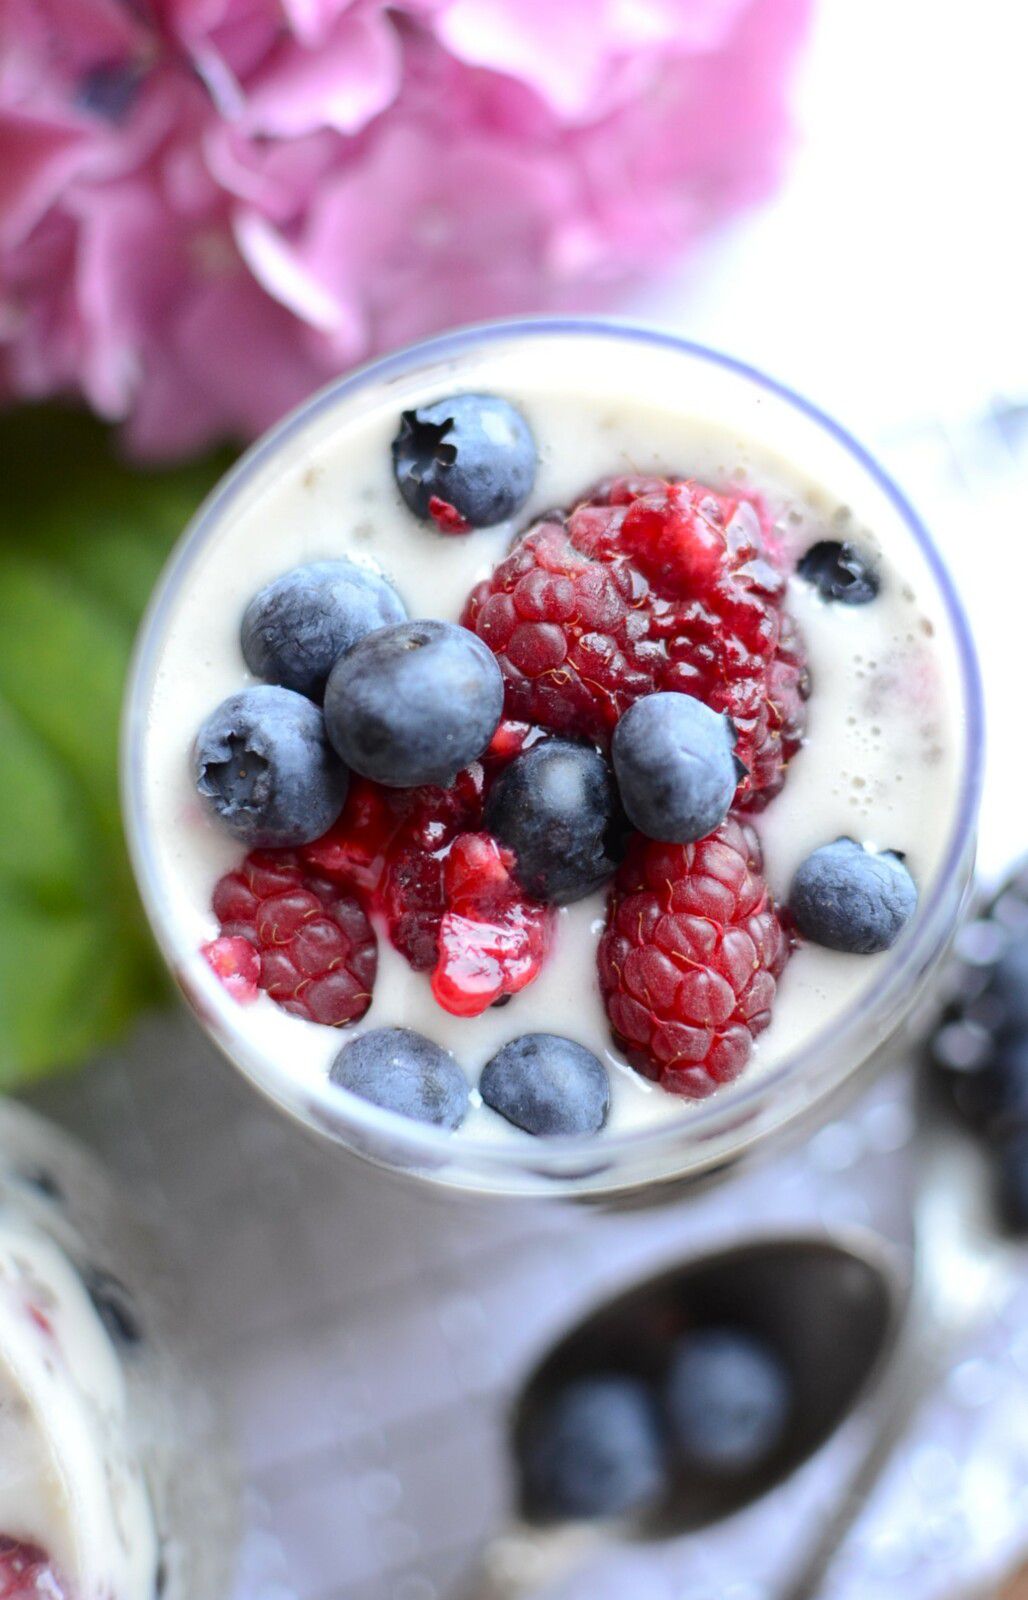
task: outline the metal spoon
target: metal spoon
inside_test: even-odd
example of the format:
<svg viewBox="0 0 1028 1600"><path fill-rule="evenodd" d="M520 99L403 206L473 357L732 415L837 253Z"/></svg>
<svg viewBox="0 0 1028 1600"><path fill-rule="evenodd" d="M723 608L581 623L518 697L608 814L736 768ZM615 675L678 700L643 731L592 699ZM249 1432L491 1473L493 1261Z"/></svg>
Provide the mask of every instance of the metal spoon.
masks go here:
<svg viewBox="0 0 1028 1600"><path fill-rule="evenodd" d="M925 1089L922 1099L915 1150L915 1262L912 1292L897 1349L875 1401L877 1421L869 1444L817 1538L779 1595L777 1600L815 1600L823 1581L923 1402L946 1376L964 1343L999 1309L1012 1290L1024 1261L1023 1250L997 1233L983 1156Z"/></svg>
<svg viewBox="0 0 1028 1600"><path fill-rule="evenodd" d="M795 1395L787 1434L770 1459L750 1475L716 1479L679 1470L663 1503L644 1519L538 1525L521 1514L487 1547L467 1600L517 1600L569 1575L590 1555L633 1538L665 1538L704 1526L743 1508L796 1470L850 1413L891 1343L899 1318L903 1272L897 1255L877 1236L861 1233L841 1244L820 1237L794 1237L756 1242L692 1261L644 1282L598 1308L552 1348L528 1380L514 1409L511 1434L515 1462L526 1426L559 1387L571 1378L624 1365L659 1378L673 1340L692 1325L739 1324L766 1338L788 1366Z"/></svg>

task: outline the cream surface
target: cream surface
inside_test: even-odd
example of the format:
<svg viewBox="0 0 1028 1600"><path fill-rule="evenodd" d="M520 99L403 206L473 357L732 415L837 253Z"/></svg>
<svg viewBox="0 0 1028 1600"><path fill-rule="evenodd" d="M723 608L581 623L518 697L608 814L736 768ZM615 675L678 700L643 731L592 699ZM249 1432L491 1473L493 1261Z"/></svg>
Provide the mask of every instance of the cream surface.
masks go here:
<svg viewBox="0 0 1028 1600"><path fill-rule="evenodd" d="M152 834L165 930L183 962L218 931L209 906L212 887L243 850L206 815L191 786L189 754L196 728L218 701L250 680L240 653L237 628L245 605L258 587L298 563L344 554L377 563L394 583L412 614L457 619L469 588L499 560L514 533L547 507L572 504L597 480L623 470L697 476L717 487L743 486L763 494L791 559L821 537L852 537L878 561L882 593L867 607L827 606L803 581L792 579L790 603L805 638L813 684L806 744L792 764L784 791L755 822L764 843L766 872L775 895L784 898L796 864L814 847L844 834L905 853L923 900L938 874L954 824L966 716L954 646L942 601L924 557L892 505L843 450L801 415L759 396L733 376L655 347L625 345L612 363L609 340L554 336L505 342L319 408L304 426L267 452L194 559L166 610L142 738L144 827ZM602 894L560 912L555 949L539 979L507 1006L471 1020L451 1018L434 1003L425 976L411 972L382 933L375 1001L359 1028L400 1025L415 1027L455 1052L473 1085L484 1063L501 1044L524 1031L545 1030L572 1035L608 1062L612 1082L612 1131L688 1116L692 1107L640 1078L613 1048L596 980L595 949L603 918ZM458 389L488 388L518 403L534 428L541 456L536 488L517 524L445 539L410 516L393 485L389 446L400 410ZM751 1083L857 1003L890 957L848 957L808 946L795 953L780 984L774 1019L741 1081ZM292 1017L263 997L236 1012L249 1052L286 1063L301 1079L322 1080L345 1036ZM472 1098L475 1106L458 1137L527 1139Z"/></svg>
<svg viewBox="0 0 1028 1600"><path fill-rule="evenodd" d="M158 1557L156 1533L143 1472L132 1446L125 1383L118 1357L75 1267L53 1239L4 1205L0 1207L0 1533L44 1549L69 1585L69 1600L152 1600Z"/></svg>

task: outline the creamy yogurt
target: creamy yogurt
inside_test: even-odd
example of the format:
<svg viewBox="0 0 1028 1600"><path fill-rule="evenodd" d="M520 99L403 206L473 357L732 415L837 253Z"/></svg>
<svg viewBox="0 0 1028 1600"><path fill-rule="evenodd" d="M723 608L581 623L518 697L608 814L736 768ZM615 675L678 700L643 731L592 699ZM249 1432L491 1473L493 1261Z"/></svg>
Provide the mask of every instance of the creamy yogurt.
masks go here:
<svg viewBox="0 0 1028 1600"><path fill-rule="evenodd" d="M218 931L210 906L213 885L245 852L204 810L192 786L189 753L198 725L221 699L251 681L239 649L239 618L257 588L299 563L343 555L375 563L393 582L412 615L457 619L470 588L499 561L514 535L550 506L570 506L600 479L621 472L697 477L717 488L743 488L763 495L790 560L822 537L852 538L873 558L881 576L881 594L868 606L827 605L804 581L791 580L789 604L805 639L813 687L805 745L791 764L784 790L756 821L772 893L784 899L795 867L810 850L843 834L904 853L924 903L940 871L954 828L964 756L967 709L950 619L930 567L895 506L844 448L787 406L773 406L731 374L658 346L609 339L555 333L525 341L512 337L319 403L304 422L269 444L165 598L140 737L142 822L152 845L165 937L184 959ZM538 979L508 1005L473 1019L453 1019L435 1004L425 975L413 973L379 927L379 969L371 1010L345 1034L385 1025L411 1026L452 1050L474 1085L486 1060L508 1039L535 1029L569 1034L607 1061L612 1083L611 1131L688 1117L694 1108L637 1075L613 1046L597 984L595 953L605 911L602 894L560 911L554 948ZM408 513L392 480L390 446L400 412L462 388L495 391L519 406L535 432L541 464L531 500L514 523L460 537L443 537ZM851 957L806 945L793 956L779 985L773 1024L759 1039L741 1082L750 1083L825 1030L873 985L891 956ZM263 995L234 1018L249 1055L286 1062L299 1080L323 1081L344 1036L285 1013ZM473 1108L458 1137L527 1140L473 1097Z"/></svg>

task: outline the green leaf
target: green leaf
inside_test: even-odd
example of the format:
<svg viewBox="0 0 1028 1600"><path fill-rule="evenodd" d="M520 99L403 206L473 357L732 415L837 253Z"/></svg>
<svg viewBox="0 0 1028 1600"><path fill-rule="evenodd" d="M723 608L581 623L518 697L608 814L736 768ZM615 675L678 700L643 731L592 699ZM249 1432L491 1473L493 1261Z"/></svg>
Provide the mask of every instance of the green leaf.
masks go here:
<svg viewBox="0 0 1028 1600"><path fill-rule="evenodd" d="M118 1034L135 1012L162 992L162 979L137 900L123 845L117 790L118 723L126 669L137 621L174 539L225 464L224 460L145 474L118 461L109 432L87 416L47 409L26 409L0 418L0 607L0 1089L73 1065Z"/></svg>

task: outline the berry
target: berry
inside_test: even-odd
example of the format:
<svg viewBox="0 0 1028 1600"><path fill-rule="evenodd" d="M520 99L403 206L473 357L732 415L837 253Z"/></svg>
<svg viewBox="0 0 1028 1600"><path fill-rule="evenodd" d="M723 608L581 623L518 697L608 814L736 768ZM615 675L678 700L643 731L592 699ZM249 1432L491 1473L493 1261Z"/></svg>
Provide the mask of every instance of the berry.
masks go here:
<svg viewBox="0 0 1028 1600"><path fill-rule="evenodd" d="M957 932L957 958L949 974L950 1002L930 1042L930 1060L939 1071L958 1112L975 1130L995 1139L1028 1127L1028 865L1024 865L1003 888L991 906Z"/></svg>
<svg viewBox="0 0 1028 1600"><path fill-rule="evenodd" d="M789 894L789 910L800 933L817 945L847 953L874 954L892 947L917 907L917 888L901 857L893 852L874 853L845 836L810 853L796 871Z"/></svg>
<svg viewBox="0 0 1028 1600"><path fill-rule="evenodd" d="M753 1039L770 1023L776 985L789 954L788 941L763 879L760 846L752 827L732 815L715 833L694 845L657 844L635 834L612 891L598 953L600 986L614 1035L635 1068L670 1092L692 1099L704 1098L740 1074L752 1053Z"/></svg>
<svg viewBox="0 0 1028 1600"><path fill-rule="evenodd" d="M377 572L344 559L317 562L292 569L260 590L246 609L241 626L242 651L248 667L257 677L320 700L333 664L369 632L406 619L406 610L392 586Z"/></svg>
<svg viewBox="0 0 1028 1600"><path fill-rule="evenodd" d="M97 1313L112 1341L123 1346L137 1346L142 1342L143 1333L133 1300L126 1287L113 1275L101 1268L89 1268L83 1274L83 1283Z"/></svg>
<svg viewBox="0 0 1028 1600"><path fill-rule="evenodd" d="M260 959L254 946L247 938L240 936L222 936L201 946L200 952L229 993L237 1002L245 1004L255 1000L259 993Z"/></svg>
<svg viewBox="0 0 1028 1600"><path fill-rule="evenodd" d="M514 852L519 880L528 894L560 906L578 900L598 889L612 874L620 857L623 827L615 784L608 763L593 747L554 737L532 746L514 758L495 779L485 807L485 826Z"/></svg>
<svg viewBox="0 0 1028 1600"><path fill-rule="evenodd" d="M782 786L786 764L802 742L808 686L803 647L784 605L786 579L770 553L757 509L745 499L719 495L694 482L618 479L566 515L553 511L518 540L509 555L472 592L462 618L497 654L506 684L505 714L561 732L606 743L622 713L637 699L661 689L684 692L732 718L737 734L737 752L748 773L739 784L737 804L764 805Z"/></svg>
<svg viewBox="0 0 1028 1600"><path fill-rule="evenodd" d="M8 1535L0 1534L0 1600L71 1600L71 1592L44 1552L36 1546L24 1543Z"/></svg>
<svg viewBox="0 0 1028 1600"><path fill-rule="evenodd" d="M996 1180L997 1203L1001 1218L1006 1228L1017 1234L1028 1234L1028 1127L1024 1127L1002 1141L999 1147Z"/></svg>
<svg viewBox="0 0 1028 1600"><path fill-rule="evenodd" d="M659 1500L668 1487L663 1446L654 1400L644 1382L631 1376L598 1374L571 1381L527 1420L518 1443L525 1509L537 1520L613 1517L644 1510Z"/></svg>
<svg viewBox="0 0 1028 1600"><path fill-rule="evenodd" d="M735 731L728 717L712 711L697 699L675 692L660 692L636 701L622 716L614 731L611 753L622 804L631 824L652 839L685 843L704 837L725 821L741 773L734 754Z"/></svg>
<svg viewBox="0 0 1028 1600"><path fill-rule="evenodd" d="M325 715L329 738L344 761L356 771L386 786L399 787L452 783L458 771L483 753L496 731L503 709L503 684L494 656L471 632L452 623L430 620L396 624L365 636L332 670L325 696Z"/></svg>
<svg viewBox="0 0 1028 1600"><path fill-rule="evenodd" d="M331 1082L378 1106L403 1116L452 1130L459 1126L467 1112L469 1096L467 1081L453 1056L417 1032L403 1028L379 1028L353 1038L338 1052L330 1072Z"/></svg>
<svg viewBox="0 0 1028 1600"><path fill-rule="evenodd" d="M707 1327L686 1334L672 1354L666 1383L665 1406L670 1435L677 1454L692 1470L706 1474L739 1476L759 1470L781 1445L788 1426L792 1402L792 1387L788 1373L779 1356L763 1339L733 1327Z"/></svg>
<svg viewBox="0 0 1028 1600"><path fill-rule="evenodd" d="M225 937L248 939L260 956L259 986L284 1009L311 1021L339 1027L363 1017L371 1002L377 964L377 947L374 933L360 903L340 887L308 870L295 852L257 852L248 856L240 868L222 877L214 891L212 905Z"/></svg>
<svg viewBox="0 0 1028 1600"><path fill-rule="evenodd" d="M444 910L439 927L437 957L430 984L436 1001L452 1015L473 1016L526 987L537 976L547 953L551 934L551 915L545 906L525 898L512 873L512 859L489 834L459 834L446 857L443 872Z"/></svg>
<svg viewBox="0 0 1028 1600"><path fill-rule="evenodd" d="M346 796L349 775L327 742L322 712L305 697L281 686L260 685L230 696L209 716L197 735L193 753L196 787L202 799L230 832L250 847L295 846L319 838L339 816Z"/></svg>
<svg viewBox="0 0 1028 1600"><path fill-rule="evenodd" d="M817 589L823 599L851 605L862 605L873 601L879 592L880 580L870 560L851 543L828 540L816 542L802 557L797 564L797 574Z"/></svg>
<svg viewBox="0 0 1028 1600"><path fill-rule="evenodd" d="M414 514L426 521L430 516L445 533L457 533L502 522L520 510L534 485L537 461L535 442L524 417L508 402L494 395L459 394L402 414L399 431L392 443L394 474L403 499Z"/></svg>
<svg viewBox="0 0 1028 1600"><path fill-rule="evenodd" d="M478 1084L483 1101L512 1124L535 1136L596 1134L606 1123L609 1108L610 1088L606 1069L593 1053L571 1040L548 1033L525 1034L503 1046L488 1062Z"/></svg>

